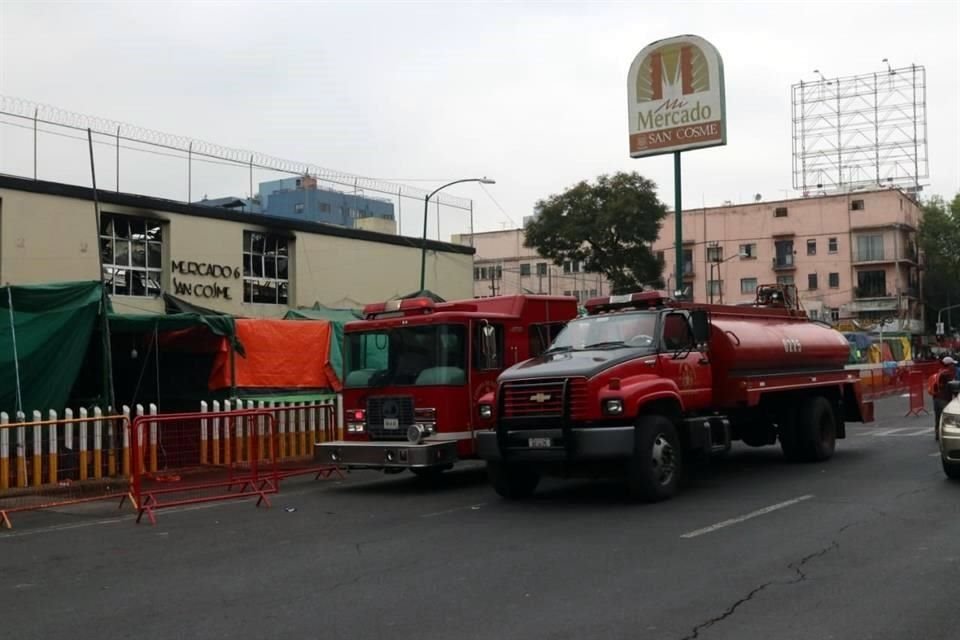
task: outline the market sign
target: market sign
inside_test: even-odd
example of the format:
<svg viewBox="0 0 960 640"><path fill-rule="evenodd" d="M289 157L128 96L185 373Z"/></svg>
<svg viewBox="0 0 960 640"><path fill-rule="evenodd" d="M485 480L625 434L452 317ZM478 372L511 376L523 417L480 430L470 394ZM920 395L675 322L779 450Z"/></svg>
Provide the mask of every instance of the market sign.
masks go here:
<svg viewBox="0 0 960 640"><path fill-rule="evenodd" d="M721 57L712 44L697 36L683 35L654 42L646 47L635 57L628 74L629 147L631 157L635 158L726 144L726 123L723 68Z"/></svg>

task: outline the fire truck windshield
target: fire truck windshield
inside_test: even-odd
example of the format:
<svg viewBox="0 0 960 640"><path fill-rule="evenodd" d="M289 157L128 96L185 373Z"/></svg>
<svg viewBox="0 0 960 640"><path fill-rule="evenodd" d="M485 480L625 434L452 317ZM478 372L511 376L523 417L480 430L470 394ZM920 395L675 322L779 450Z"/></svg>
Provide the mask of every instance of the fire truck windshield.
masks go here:
<svg viewBox="0 0 960 640"><path fill-rule="evenodd" d="M345 337L345 367L344 386L348 388L379 387L391 385L463 385L466 381L466 326L447 324L441 325L407 326L379 330L347 333Z"/></svg>
<svg viewBox="0 0 960 640"><path fill-rule="evenodd" d="M548 351L558 351L581 350L593 348L615 348L619 347L650 348L654 347L657 325L657 313L649 312L630 312L626 313L608 314L587 317L570 321L556 338Z"/></svg>

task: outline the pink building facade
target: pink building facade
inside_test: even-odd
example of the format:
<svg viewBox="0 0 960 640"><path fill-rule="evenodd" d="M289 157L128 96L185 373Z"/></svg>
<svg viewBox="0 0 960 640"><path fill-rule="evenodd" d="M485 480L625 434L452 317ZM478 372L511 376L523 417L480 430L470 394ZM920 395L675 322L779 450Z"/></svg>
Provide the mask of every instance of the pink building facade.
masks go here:
<svg viewBox="0 0 960 640"><path fill-rule="evenodd" d="M667 215L654 249L664 260L664 277L670 290L682 289L692 293L694 300L736 303L753 301L756 285L778 283L795 284L801 302L812 317L835 322L851 319L868 328L885 321L884 329L924 333L920 258L917 248L917 232L922 213L915 201L898 189L884 189L770 202L683 211L684 282L680 288L675 285L674 214Z"/></svg>
<svg viewBox="0 0 960 640"><path fill-rule="evenodd" d="M922 211L912 198L895 188L683 211L684 276L681 288L675 284L674 216L668 213L653 248L664 262L663 278L669 290L685 289L696 301L734 303L752 302L757 285L777 283L795 284L802 304L811 317L832 322L855 321L866 329L884 322L884 329L923 334L921 263L916 238ZM599 274L587 274L576 264L556 265L523 246L524 236L522 228L457 236L452 241L475 246L474 296L517 293L546 293L575 295L580 299L609 294L609 283Z"/></svg>

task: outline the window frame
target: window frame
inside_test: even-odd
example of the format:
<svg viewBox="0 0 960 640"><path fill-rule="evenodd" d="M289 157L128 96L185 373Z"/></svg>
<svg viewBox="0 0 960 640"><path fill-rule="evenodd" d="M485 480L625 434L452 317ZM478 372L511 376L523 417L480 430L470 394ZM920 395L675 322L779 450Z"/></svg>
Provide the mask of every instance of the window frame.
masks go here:
<svg viewBox="0 0 960 640"><path fill-rule="evenodd" d="M741 295L754 295L759 285L759 279L755 277L749 277L745 278L740 278L740 291ZM753 287L748 291L744 289L744 282L753 282Z"/></svg>
<svg viewBox="0 0 960 640"><path fill-rule="evenodd" d="M808 277L807 288L809 290L818 290L818 273L807 273Z"/></svg>
<svg viewBox="0 0 960 640"><path fill-rule="evenodd" d="M839 245L837 237L829 237L828 240L828 254L835 254L839 251L838 247Z"/></svg>
<svg viewBox="0 0 960 640"><path fill-rule="evenodd" d="M838 289L840 286L840 272L830 272L828 275L828 288L833 289Z"/></svg>
<svg viewBox="0 0 960 640"><path fill-rule="evenodd" d="M163 292L164 236L164 222L150 217L110 212L102 212L100 216L98 235L98 247L102 264L102 276L109 294L143 298L158 298ZM117 262L117 248L121 243L126 245L126 263ZM136 256L141 245L142 247L143 264L138 266ZM124 235L117 235L120 222L126 230ZM122 289L118 288L118 276L122 276L124 283ZM134 223L138 228L140 239L135 239ZM136 293L135 288L138 282L136 274L139 274L140 290ZM151 228L155 235L151 237ZM109 258L106 252L109 246Z"/></svg>
<svg viewBox="0 0 960 640"><path fill-rule="evenodd" d="M249 229L244 229L243 234L242 302L248 304L290 305L290 292L291 284L291 260L290 249L292 239L283 235ZM272 302L262 297L264 288L273 289L274 294ZM258 235L263 243L261 252L257 252ZM259 257L260 275L255 274ZM280 277L282 263L286 277ZM260 291L259 295L254 291L255 286ZM272 270L268 268L272 260Z"/></svg>
<svg viewBox="0 0 960 640"><path fill-rule="evenodd" d="M817 256L817 239L808 239L806 243L806 256Z"/></svg>

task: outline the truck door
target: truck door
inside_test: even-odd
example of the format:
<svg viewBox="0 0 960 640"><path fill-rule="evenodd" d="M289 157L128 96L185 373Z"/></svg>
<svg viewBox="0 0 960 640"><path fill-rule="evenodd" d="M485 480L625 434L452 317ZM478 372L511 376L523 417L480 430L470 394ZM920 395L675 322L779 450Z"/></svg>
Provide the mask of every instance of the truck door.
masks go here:
<svg viewBox="0 0 960 640"><path fill-rule="evenodd" d="M499 374L505 368L504 329L502 324L480 321L473 323L471 328L470 355L470 377L469 384L471 392L471 400L469 408L469 423L472 429L476 429L478 421L477 406L481 397L496 390L496 381Z"/></svg>
<svg viewBox="0 0 960 640"><path fill-rule="evenodd" d="M687 312L674 311L666 313L663 318L658 357L662 374L677 383L685 410L693 410L705 408L711 405L712 385L711 368L705 354L698 350Z"/></svg>

